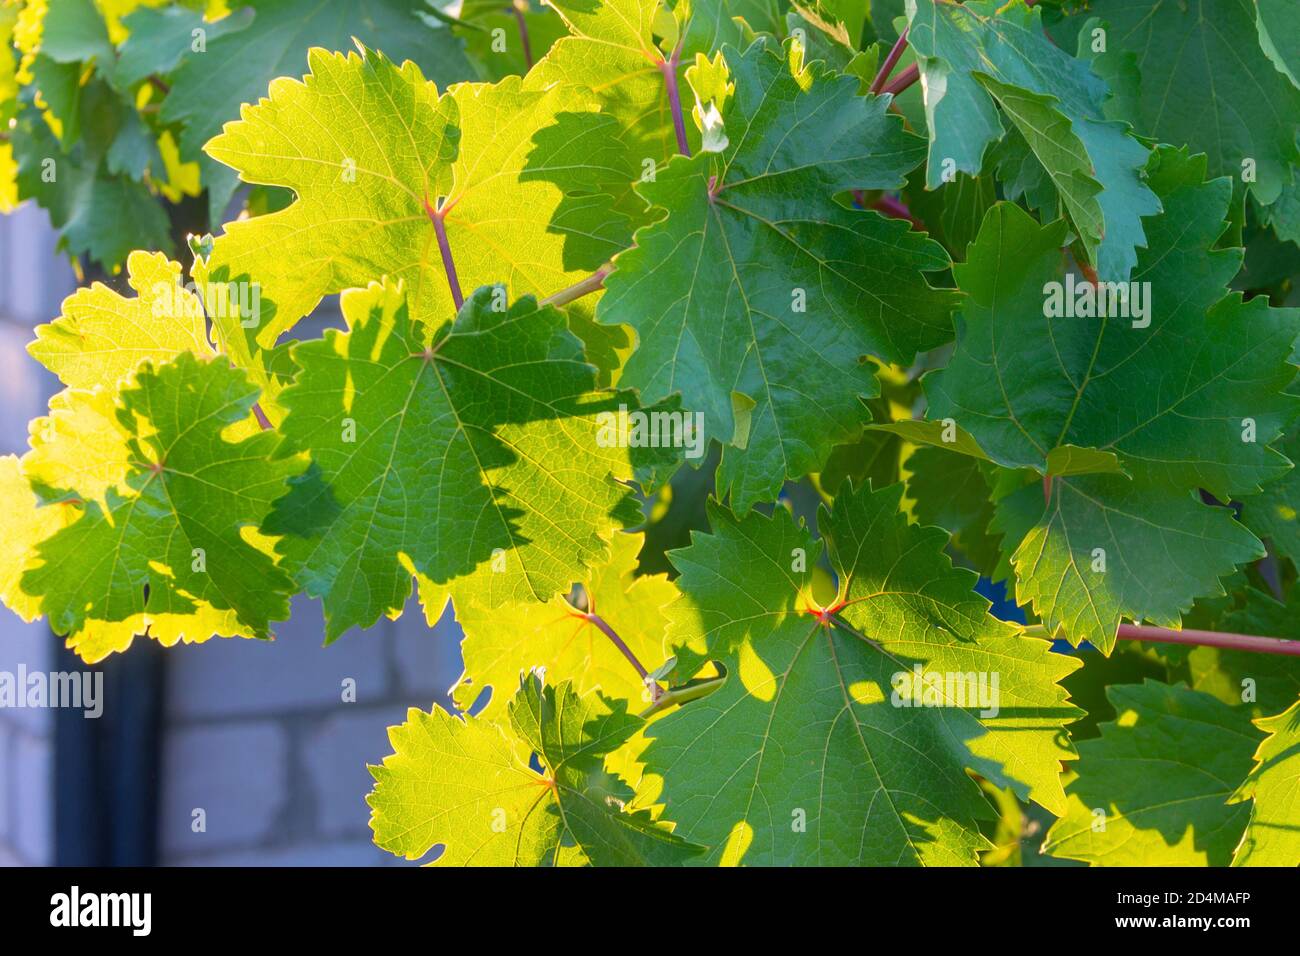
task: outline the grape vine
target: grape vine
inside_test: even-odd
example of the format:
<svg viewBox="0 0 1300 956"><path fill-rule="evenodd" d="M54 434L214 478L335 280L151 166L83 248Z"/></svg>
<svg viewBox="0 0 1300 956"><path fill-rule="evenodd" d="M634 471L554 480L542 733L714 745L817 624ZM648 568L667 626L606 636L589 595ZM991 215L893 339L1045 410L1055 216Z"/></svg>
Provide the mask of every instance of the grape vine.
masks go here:
<svg viewBox="0 0 1300 956"><path fill-rule="evenodd" d="M371 831L385 850L442 865L975 865L1061 858L1101 865L1300 865L1300 477L1300 308L1300 48L1296 0L1041 0L591 0L0 1L0 212L29 199L45 209L83 283L27 348L62 383L21 456L0 456L0 601L26 622L43 618L89 664L148 639L164 645L271 636L298 593L322 602L326 645L401 613L415 593L431 626L450 602L464 635L453 708L412 709L372 768ZM333 296L344 322L321 332L313 315ZM985 595L999 581L1009 593L995 617Z"/></svg>

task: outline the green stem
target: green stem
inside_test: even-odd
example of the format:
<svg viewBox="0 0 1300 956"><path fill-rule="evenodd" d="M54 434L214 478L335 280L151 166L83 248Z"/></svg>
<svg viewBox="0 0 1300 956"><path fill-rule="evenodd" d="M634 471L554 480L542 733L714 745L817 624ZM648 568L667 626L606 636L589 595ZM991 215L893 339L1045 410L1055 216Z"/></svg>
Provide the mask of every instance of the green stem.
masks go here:
<svg viewBox="0 0 1300 956"><path fill-rule="evenodd" d="M607 263L591 275L570 286L555 293L541 300L541 305L563 306L593 292L602 289L604 280L613 270L613 263Z"/></svg>

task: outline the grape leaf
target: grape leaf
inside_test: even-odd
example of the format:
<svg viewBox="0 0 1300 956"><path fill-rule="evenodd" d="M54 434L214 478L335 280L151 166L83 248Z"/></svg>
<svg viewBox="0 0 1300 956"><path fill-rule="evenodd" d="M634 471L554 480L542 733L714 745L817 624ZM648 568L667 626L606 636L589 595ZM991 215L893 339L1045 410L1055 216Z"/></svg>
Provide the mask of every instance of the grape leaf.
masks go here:
<svg viewBox="0 0 1300 956"><path fill-rule="evenodd" d="M1293 468L1276 480L1264 485L1261 493L1242 498L1241 521L1254 533L1262 539L1267 539L1276 553L1289 559L1300 568L1300 469ZM1300 431L1293 430L1276 444L1277 450L1293 462L1300 461Z"/></svg>
<svg viewBox="0 0 1300 956"><path fill-rule="evenodd" d="M579 696L568 682L544 686L535 674L524 678L509 708L508 727L477 716L462 720L436 707L428 714L412 708L406 723L389 729L394 753L370 769L377 783L368 798L376 844L396 854L418 860L438 844L446 846L436 865L674 865L700 851L641 814L621 811L632 792L604 769L604 757L625 742L642 723L621 704L613 704L594 692ZM541 773L529 766L530 751L540 761Z"/></svg>
<svg viewBox="0 0 1300 956"><path fill-rule="evenodd" d="M136 251L127 258L128 282L138 296L129 299L98 282L65 298L60 318L36 328L36 338L28 347L28 352L69 387L79 389L116 384L145 360L163 362L186 350L200 356L211 356L201 302L181 284L181 267L163 255Z"/></svg>
<svg viewBox="0 0 1300 956"><path fill-rule="evenodd" d="M597 309L598 321L635 327L640 343L623 370L620 384L638 389L646 405L680 392L683 406L703 415L707 435L726 443L717 486L742 512L757 501L774 498L784 479L817 470L833 446L856 440L865 412L861 401L878 391L866 354L901 363L951 337L952 292L930 287L922 273L947 268L948 258L937 244L909 230L907 223L840 206L831 196L855 188L897 188L921 156L921 144L887 113L885 98L857 96L857 79L826 74L820 64L801 65L796 44L786 46L790 62L782 62L770 40L758 40L744 53L724 50L736 89L723 114L730 146L723 152L676 159L637 190L649 202L668 211L663 220L636 233L636 247L620 255Z"/></svg>
<svg viewBox="0 0 1300 956"><path fill-rule="evenodd" d="M1233 866L1273 866L1294 867L1300 864L1300 840L1295 823L1300 814L1300 700L1284 712L1272 717L1255 719L1255 726L1268 735L1254 755L1256 763L1243 783L1229 800L1234 803L1252 799L1250 819L1232 860Z"/></svg>
<svg viewBox="0 0 1300 956"><path fill-rule="evenodd" d="M41 615L39 599L23 590L20 584L22 576L32 563L32 556L40 542L54 534L79 515L68 515L74 509L69 506L43 506L22 471L18 457L0 455L0 492L6 504L0 511L0 539L5 543L0 552L0 601L25 621L31 622Z"/></svg>
<svg viewBox="0 0 1300 956"><path fill-rule="evenodd" d="M987 573L997 564L998 548L996 539L988 529L994 515L989 478L980 459L955 453L936 447L917 448L907 459L904 466L909 473L907 480L907 496L915 502L914 513L919 524L939 526L952 533L953 544L963 552L973 567Z"/></svg>
<svg viewBox="0 0 1300 956"><path fill-rule="evenodd" d="M204 47L224 35L246 29L254 21L255 9L244 5L218 20L208 21L201 12L177 4L158 8L142 6L128 14L122 21L129 33L119 50L113 80L119 86L130 87L147 79L151 74L160 76L173 71L189 53L197 53L195 30L202 30ZM249 92L255 95L259 90L254 89Z"/></svg>
<svg viewBox="0 0 1300 956"><path fill-rule="evenodd" d="M107 508L88 500L81 518L40 543L34 565L21 578L23 592L38 597L56 632L77 634L89 621L109 624L191 616L194 627L232 616L244 634L268 637L270 621L287 619L292 582L262 547L251 543L245 532L260 525L273 500L284 492L286 479L303 466L297 459L267 460L276 440L267 433L230 441L222 433L246 417L256 394L242 374L220 359L205 361L184 352L167 364L141 366L132 385L121 392L118 419L128 434L133 461L124 486L107 494ZM104 651L104 643L123 640L93 629L87 655ZM183 635L186 640L206 640L214 631L189 629ZM164 631L153 635L168 644L182 636Z"/></svg>
<svg viewBox="0 0 1300 956"><path fill-rule="evenodd" d="M186 160L197 158L210 194L210 215L214 223L220 221L235 187L235 176L199 151L201 147L241 115L241 104L256 103L276 78L300 75L314 46L330 50L351 49L355 39L386 52L395 62L414 61L431 79L442 85L469 78L473 72L459 41L448 30L429 27L406 0L244 0L239 5L256 11L252 29L209 37L205 52L186 56L171 77L171 88L163 102L161 117L165 123L181 125L180 151ZM388 111L392 106L384 101L354 101Z"/></svg>
<svg viewBox="0 0 1300 956"><path fill-rule="evenodd" d="M476 67L480 78L492 82L514 75L526 75L535 61L546 54L555 41L568 34L564 22L554 11L537 0L513 0L509 3L499 0L439 0L433 3L434 11L417 15L431 24L446 23L464 43L467 56Z"/></svg>
<svg viewBox="0 0 1300 956"><path fill-rule="evenodd" d="M114 65L114 53L105 22L92 0L44 0L46 9L41 24L40 53L54 62L65 63L96 61L100 71L111 71Z"/></svg>
<svg viewBox="0 0 1300 956"><path fill-rule="evenodd" d="M1079 741L1078 777L1067 788L1069 807L1048 833L1043 849L1049 855L1111 866L1137 865L1150 866L1227 865L1248 818L1248 808L1225 803L1250 769L1251 755L1259 739L1246 713L1180 685L1171 686L1147 679L1141 685L1112 685L1106 692L1118 715L1115 721L1101 725L1101 738Z"/></svg>
<svg viewBox="0 0 1300 956"><path fill-rule="evenodd" d="M214 244L206 269L214 282L255 278L261 286L261 316L249 335L267 349L326 295L385 276L406 279L413 320L442 324L456 309L439 253L433 216L441 215L459 279L466 291L493 282L506 282L512 294L550 294L586 276L626 243L626 227L593 190L606 178L631 180L633 172L618 169L621 160L613 121L594 112L590 94L560 88L526 92L515 77L494 85L460 85L442 96L412 62L397 67L380 53L332 54L313 49L307 80L277 79L269 96L206 146L209 154L235 167L246 181L292 187L298 199L285 210L230 224Z"/></svg>
<svg viewBox="0 0 1300 956"><path fill-rule="evenodd" d="M381 614L397 615L411 592L412 574L421 576L421 596L432 618L444 607L450 581L490 608L511 601L544 601L582 577L584 567L602 558L610 531L636 522L639 510L618 479L632 477L627 450L599 446L597 415L618 402L591 392L595 371L584 363L579 342L566 331L562 314L527 297L506 308L503 287L483 287L469 299L454 323L426 326L412 317L402 285L391 283L346 292L342 307L350 327L295 346L292 355L301 372L280 399L289 412L281 427L288 448L311 452L312 466L276 506L264 529L284 536L277 547L306 593L324 601L327 641L356 625L369 628Z"/></svg>
<svg viewBox="0 0 1300 956"><path fill-rule="evenodd" d="M937 190L958 171L976 175L982 170L989 146L1004 135L996 104L1019 132L1049 181L1102 279L1126 280L1135 262L1136 249L1146 244L1140 217L1158 212L1159 202L1140 178L1149 154L1123 123L1107 121L1103 107L1108 88L1086 63L1057 48L1043 32L1040 12L1018 3L1002 4L989 0L958 4L934 0L908 0L909 42L918 55L930 140L927 186Z"/></svg>
<svg viewBox="0 0 1300 956"><path fill-rule="evenodd" d="M19 196L32 199L49 212L51 223L60 231L58 247L73 256L88 255L111 270L120 264L132 250L141 248L168 251L172 246L167 216L147 185L126 175L113 175L108 169L106 155L90 149L90 142L78 141L67 154L38 111L28 108L19 113L11 133L11 144L17 167L16 175Z"/></svg>
<svg viewBox="0 0 1300 956"><path fill-rule="evenodd" d="M1300 26L1294 16L1294 9L1287 0L1256 0L1255 7L1257 29L1261 47L1277 69L1285 75L1294 86L1300 87Z"/></svg>
<svg viewBox="0 0 1300 956"><path fill-rule="evenodd" d="M1196 0L1172 4L1161 0L1093 0L1085 13L1064 22L1061 33L1077 30L1087 19L1098 18L1106 25L1106 51L1095 56L1101 70L1123 69L1106 62L1135 56L1139 91L1135 101L1120 101L1136 111L1125 117L1139 133L1207 155L1209 174L1242 180L1245 160L1253 164L1254 178L1247 186L1261 204L1273 203L1290 177L1288 165L1300 161L1295 139L1300 129L1300 92L1277 70L1261 49L1256 26L1255 5L1251 0Z"/></svg>
<svg viewBox="0 0 1300 956"><path fill-rule="evenodd" d="M29 436L30 450L22 459L23 471L34 487L47 490L49 498L56 499L70 497L79 501L96 501L103 510L109 507L108 494L126 483L134 459L129 434L118 419L117 390L100 387L91 391L66 389L51 397L49 414L32 422Z"/></svg>
<svg viewBox="0 0 1300 956"><path fill-rule="evenodd" d="M686 21L678 24L682 45L670 66L668 57L659 49L655 38L656 16L661 10L660 0L605 0L596 4L574 0L546 0L565 22L570 35L558 39L526 79L528 88L543 89L556 84L590 88L599 94L603 111L617 120L625 152L636 162L638 176L644 159L660 167L679 152L664 71L672 69L678 83L683 68L697 53L709 54L726 42L739 43L742 35L727 14L726 4L717 0L678 5L675 12ZM688 126L684 130L692 147L698 148L698 131Z"/></svg>
<svg viewBox="0 0 1300 956"><path fill-rule="evenodd" d="M974 824L988 810L965 771L972 769L1052 808L1063 808L1058 763L1073 756L1060 728L1079 715L1056 682L1078 664L989 616L987 602L972 591L976 575L953 567L942 551L948 535L940 529L911 526L899 509L901 485L875 492L845 486L818 519L841 583L832 618L817 615L808 589L821 546L783 510L738 518L714 503L709 507L713 534L695 536L691 547L672 554L684 599L669 608L669 639L680 662L716 658L728 671L722 688L665 716L647 728L646 771L662 778L665 812L683 838L709 846L709 862L772 864L970 864L985 845ZM927 674L983 674L988 690L997 674L1001 710L979 719L974 688L939 681L928 706L899 706L915 666Z"/></svg>
<svg viewBox="0 0 1300 956"><path fill-rule="evenodd" d="M1271 309L1263 297L1244 302L1226 286L1241 264L1240 250L1215 249L1231 187L1224 179L1203 184L1204 159L1164 150L1150 179L1166 210L1146 223L1151 242L1138 258L1128 319L1112 287L1107 317L1051 317L1052 285L1063 298L1062 223L1041 227L1015 206L1003 203L991 209L966 261L953 271L967 296L962 334L949 366L925 378L930 418L955 420L997 464L1061 476L1049 485L1050 501L1031 487L1001 501L998 523L1018 574L1020 600L1031 600L1044 622L1076 643L1086 638L1108 653L1121 616L1174 626L1195 595L1218 592L1217 578L1260 553L1260 544L1223 509L1212 509L1193 499L1200 487L1222 500L1251 492L1286 472L1289 462L1269 446L1295 414L1297 400L1283 392L1296 373L1287 362L1297 330L1296 311ZM1136 316L1137 293L1146 296L1145 314Z"/></svg>
<svg viewBox="0 0 1300 956"><path fill-rule="evenodd" d="M1265 548L1233 517L1231 509L1206 505L1195 492L1154 487L1116 476L1090 475L1053 481L1049 503L1037 482L999 500L992 531L1002 534L1002 547L1016 573L1015 594L1018 603L1031 605L1049 631L1079 645L1086 640L1108 655L1114 647L1118 624L1125 618L1177 629L1195 597L1224 594L1220 581L1240 564L1263 557Z"/></svg>
<svg viewBox="0 0 1300 956"><path fill-rule="evenodd" d="M1191 688L1210 694L1232 706L1247 704L1253 716L1262 717L1280 712L1300 695L1300 659L1290 655L1261 653L1198 645L1184 650ZM1284 604L1249 585L1236 590L1242 606L1227 610L1216 623L1216 630L1300 641L1300 589L1292 588Z"/></svg>
<svg viewBox="0 0 1300 956"><path fill-rule="evenodd" d="M966 248L975 238L986 213L996 200L994 177L990 174L974 177L961 173L942 189L933 192L924 190L924 171L918 170L910 177L907 195L908 206L912 213L925 223L932 236L942 243L952 258L963 261L966 257Z"/></svg>
<svg viewBox="0 0 1300 956"><path fill-rule="evenodd" d="M648 701L646 686L627 659L594 624L584 619L563 595L546 603L526 602L488 609L468 600L456 603L456 617L464 632L461 647L465 670L452 693L454 703L466 712L487 685L492 688L491 699L475 714L492 718L508 704L507 690L516 686L522 674L537 668L552 682L569 681L578 695L598 687L604 695L636 705ZM590 569L583 582L590 608L609 624L643 665L652 669L664 661L665 608L679 593L664 574L635 576L637 560L644 536L619 533L612 538L610 559Z"/></svg>

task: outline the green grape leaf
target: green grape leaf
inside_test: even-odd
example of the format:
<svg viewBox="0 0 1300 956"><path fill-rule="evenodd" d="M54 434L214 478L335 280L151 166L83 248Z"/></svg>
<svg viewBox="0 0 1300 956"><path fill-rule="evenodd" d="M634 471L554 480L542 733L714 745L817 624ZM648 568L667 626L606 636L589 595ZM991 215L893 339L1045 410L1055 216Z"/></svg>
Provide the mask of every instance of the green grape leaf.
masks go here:
<svg viewBox="0 0 1300 956"><path fill-rule="evenodd" d="M472 77L473 71L457 38L448 29L432 28L420 19L414 5L404 0L243 0L237 5L255 10L254 27L210 38L204 53L187 55L171 77L171 88L163 102L161 120L181 125L180 150L185 159L198 159L208 191L211 219L219 223L236 185L234 175L199 151L204 144L222 131L223 124L239 119L243 104L255 104L277 77L299 76L309 61L308 51L315 47L339 51L352 49L355 40L385 51L397 64L409 59L441 86ZM388 114L394 107L383 99L354 101L348 112L364 105Z"/></svg>
<svg viewBox="0 0 1300 956"><path fill-rule="evenodd" d="M566 0L546 0L567 25L569 35L558 39L529 75L526 84L529 88L544 89L557 84L597 90L604 113L616 119L625 152L635 161L637 177L645 159L659 167L679 152L664 71L670 69L669 57L660 51L655 38L656 16L661 10L660 0L605 0L598 4ZM679 5L679 10L688 10L689 21L680 27L683 45L671 67L680 81L679 59L689 63L696 53L710 53L724 41L738 42L741 34L726 15L726 5L718 0L706 0L699 4ZM685 131L693 147L698 145L698 132L688 127Z"/></svg>
<svg viewBox="0 0 1300 956"><path fill-rule="evenodd" d="M116 389L99 387L91 391L68 388L51 397L49 414L31 423L30 450L21 460L21 475L30 487L14 486L15 523L6 540L17 542L0 577L11 581L9 594L0 593L0 598L28 620L41 614L39 595L29 595L19 588L20 575L37 564L37 547L57 531L82 518L86 502L93 502L100 513L110 512L114 503L128 487L127 480L137 462L129 433L120 420ZM137 635L145 634L166 647L181 641L202 642L213 636L253 636L234 609L218 609L201 600L174 606L159 599L149 609L120 620L86 620L66 641L88 664L127 649ZM250 434L258 427L247 418L230 435ZM28 508L33 488L41 494L30 506L40 505L34 516Z"/></svg>
<svg viewBox="0 0 1300 956"><path fill-rule="evenodd" d="M938 190L958 172L977 175L983 168L990 145L1004 137L998 106L1019 133L1028 153L1021 153L1022 163L1038 164L1050 185L1102 279L1126 281L1145 239L1141 218L1159 211L1158 201L1141 178L1149 154L1122 123L1107 120L1104 110L1107 85L1082 61L1057 48L1043 32L1040 11L1017 3L1005 4L987 0L958 4L934 0L908 0L909 42L917 53L930 138L927 186Z"/></svg>
<svg viewBox="0 0 1300 956"><path fill-rule="evenodd" d="M95 501L104 510L109 508L108 494L125 485L133 462L129 435L118 418L116 389L100 387L90 391L68 388L51 397L49 414L32 422L29 437L30 451L22 458L23 472L35 487L48 490L48 497L56 500L69 497L78 501ZM157 361L175 356L158 356Z"/></svg>
<svg viewBox="0 0 1300 956"><path fill-rule="evenodd" d="M205 268L214 282L253 277L261 286L259 323L247 333L267 349L326 295L385 276L406 279L413 320L441 324L456 311L432 219L441 217L455 268L466 292L491 282L505 281L512 294L550 294L585 277L628 241L626 226L592 190L605 178L632 178L634 173L617 169L621 160L612 120L594 112L589 94L567 89L523 90L517 77L492 86L462 84L442 96L412 62L399 68L378 52L343 55L312 50L307 80L277 79L269 95L206 146L209 154L235 167L246 181L293 188L298 199L281 211L230 224L214 244Z"/></svg>
<svg viewBox="0 0 1300 956"><path fill-rule="evenodd" d="M1285 0L1256 0L1256 22L1261 48L1279 71L1286 75L1294 86L1300 87L1300 22L1296 21L1294 8Z"/></svg>
<svg viewBox="0 0 1300 956"><path fill-rule="evenodd" d="M527 600L544 601L582 578L585 567L602 559L611 530L637 522L638 510L627 488L616 480L632 477L627 449L600 444L600 412L617 408L618 399L593 393L595 371L583 361L580 343L567 332L562 314L525 297L506 309L504 287L483 287L469 299L454 323L426 326L412 317L402 284L388 283L345 292L342 309L350 327L298 345L291 351L300 373L280 397L288 413L281 427L288 448L311 453L312 466L277 504L264 530L283 537L277 547L306 593L324 601L327 641L354 626L370 627L383 614L397 616L411 592L412 574L421 577L421 596L431 618L444 607L450 582L487 607Z"/></svg>
<svg viewBox="0 0 1300 956"><path fill-rule="evenodd" d="M1278 479L1263 486L1261 493L1241 498L1241 521L1256 535L1270 542L1275 552L1300 567L1300 470L1293 467ZM1293 430L1274 445L1276 449L1294 463L1300 460L1300 430Z"/></svg>
<svg viewBox="0 0 1300 956"><path fill-rule="evenodd" d="M1222 500L1256 491L1288 470L1288 460L1268 446L1296 414L1296 399L1284 392L1296 373L1288 358L1298 329L1295 310L1270 309L1262 296L1246 302L1226 288L1242 261L1239 249L1214 249L1231 189L1225 180L1203 183L1204 161L1165 149L1150 179L1166 210L1146 223L1151 244L1141 254L1130 285L1074 283L1062 263L1063 222L1041 227L1011 203L993 207L966 261L953 270L966 299L960 340L948 367L925 378L930 418L953 420L998 464L1054 476L1045 491L1026 489L1002 500L998 523L1019 578L1018 589L1052 629L1063 628L1072 642L1088 639L1108 653L1121 616L1175 626L1196 595L1219 593L1217 578L1260 553L1260 543L1225 512L1194 500L1198 488ZM1086 293L1106 306L1088 312Z"/></svg>
<svg viewBox="0 0 1300 956"><path fill-rule="evenodd" d="M1230 860L1250 814L1246 807L1226 803L1250 769L1251 755L1259 741L1248 714L1186 687L1147 680L1139 685L1111 685L1106 694L1117 713L1116 720L1100 725L1101 738L1079 741L1078 777L1067 787L1069 807L1048 833L1043 851L1050 855L1110 866L1225 866Z"/></svg>
<svg viewBox="0 0 1300 956"><path fill-rule="evenodd" d="M649 701L646 686L627 659L604 634L562 595L545 603L525 602L488 609L468 600L456 603L456 617L464 632L461 648L465 670L452 693L454 703L467 712L485 687L492 687L491 699L475 714L492 718L508 704L507 690L516 686L522 674L537 669L554 682L569 681L578 695L598 687L605 696L627 701L632 707ZM664 661L665 609L679 591L663 574L636 576L635 571L644 536L619 533L612 538L609 560L591 568L582 583L590 609L609 625L643 665L652 669Z"/></svg>
<svg viewBox="0 0 1300 956"><path fill-rule="evenodd" d="M20 196L33 199L50 214L51 222L60 233L58 247L72 256L88 255L111 270L123 262L132 250L142 248L169 251L172 245L166 213L147 185L128 176L109 173L106 158L89 151L87 142L77 142L68 154L37 111L26 108L17 119L11 133L11 144L17 168L15 175Z"/></svg>
<svg viewBox="0 0 1300 956"><path fill-rule="evenodd" d="M638 389L646 405L680 392L683 406L703 415L707 435L726 443L717 484L739 510L775 496L785 478L816 471L834 445L855 441L865 415L861 398L876 395L877 385L866 354L901 363L951 337L952 292L931 287L923 274L948 267L943 249L898 221L841 206L831 196L856 188L898 188L921 157L921 144L887 113L885 98L857 96L857 79L825 73L820 64L801 65L796 44L786 45L789 62L782 61L770 40L759 40L744 53L724 50L736 89L723 114L730 145L725 151L675 159L637 192L668 213L660 222L637 231L635 247L619 256L597 309L598 321L634 327L640 342L623 369L620 384Z"/></svg>
<svg viewBox="0 0 1300 956"><path fill-rule="evenodd" d="M1210 176L1228 176L1245 183L1261 205L1272 203L1290 178L1289 165L1300 161L1295 138L1300 130L1300 93L1261 50L1253 0L1204 0L1172 4L1159 0L1093 0L1084 13L1065 22L1058 30L1064 35L1095 18L1105 24L1106 52L1095 55L1099 70L1106 72L1127 67L1112 61L1134 58L1138 78L1136 98L1117 101L1128 108L1125 117L1139 133L1207 155Z"/></svg>
<svg viewBox="0 0 1300 956"><path fill-rule="evenodd" d="M1262 653L1207 646L1197 646L1184 649L1189 681L1192 688L1212 695L1232 706L1247 705L1254 716L1261 717L1278 713L1300 696L1300 658L1291 655ZM1225 611L1215 624L1215 630L1300 641L1300 589L1292 587L1284 604L1253 587L1246 586L1235 590L1243 604Z"/></svg>
<svg viewBox="0 0 1300 956"><path fill-rule="evenodd" d="M642 813L627 813L622 808L633 792L604 769L604 757L627 741L642 723L621 704L613 704L594 692L579 696L568 682L544 686L535 674L524 678L509 707L508 726L476 716L460 719L436 707L428 714L412 708L406 723L389 729L394 753L370 769L377 783L368 798L376 844L395 854L418 860L439 844L445 847L436 865L526 866L588 864L598 866L671 865L683 862L700 851ZM539 773L529 765L529 754L535 754L543 771Z"/></svg>
<svg viewBox="0 0 1300 956"><path fill-rule="evenodd" d="M967 247L975 238L985 215L997 199L994 178L991 174L973 177L963 173L956 174L953 181L938 191L925 191L923 172L919 169L909 179L909 188L906 197L910 211L926 224L932 236L942 243L953 259L960 261L965 259Z"/></svg>
<svg viewBox="0 0 1300 956"><path fill-rule="evenodd" d="M1065 805L1058 778L1060 761L1074 757L1061 728L1080 714L1056 682L1079 664L988 615L988 603L973 591L976 575L953 567L942 551L948 537L941 529L912 526L899 510L902 487L853 490L847 483L818 519L840 582L836 602L823 614L809 592L821 545L784 510L738 518L714 503L709 507L713 534L695 536L691 547L672 553L684 599L669 608L669 638L680 663L716 658L728 672L721 688L658 719L645 731L652 739L642 758L649 773L662 778L665 813L683 837L709 847L709 862L771 864L971 864L985 844L974 824L988 810L966 771L973 770L1057 811Z"/></svg>
<svg viewBox="0 0 1300 956"><path fill-rule="evenodd" d="M132 460L124 487L107 493L107 508L88 500L82 517L39 544L36 563L21 578L23 592L38 597L55 632L76 634L90 622L148 622L153 616L193 616L201 624L230 611L244 635L267 637L271 621L287 619L292 582L274 562L262 542L250 543L252 534L303 462L292 458L269 461L276 437L261 433L235 441L225 437L226 429L246 418L256 395L242 374L220 359L205 361L184 352L166 365L144 364L121 394L117 417L129 437ZM186 640L206 640L213 631L185 633Z"/></svg>
<svg viewBox="0 0 1300 956"><path fill-rule="evenodd" d="M1254 720L1255 726L1268 735L1254 755L1256 763L1243 783L1230 799L1234 803L1252 799L1250 819L1232 860L1233 866L1267 866L1294 867L1300 864L1300 835L1295 822L1300 816L1300 737L1300 700L1286 711L1275 716Z"/></svg>
<svg viewBox="0 0 1300 956"><path fill-rule="evenodd" d="M43 18L39 49L41 54L56 62L69 63L95 60L100 71L111 72L114 65L114 52L103 17L92 0L45 0L46 11Z"/></svg>
<svg viewBox="0 0 1300 956"><path fill-rule="evenodd" d="M252 7L242 5L217 21L208 21L201 12L178 5L160 7L141 6L128 14L122 21L130 33L119 50L112 80L121 87L131 87L153 75L160 76L171 72L191 53L199 53L194 48L197 41L194 31L201 30L204 47L224 35L244 30L253 22L256 12ZM254 89L249 92L255 94L261 91Z"/></svg>
<svg viewBox="0 0 1300 956"><path fill-rule="evenodd" d="M906 459L904 468L909 472L906 484L908 497L914 501L914 513L919 524L942 527L952 534L954 545L962 551L976 570L991 572L998 562L998 544L989 527L994 517L994 506L990 503L991 489L987 469L978 458L962 455L936 447L917 448Z"/></svg>
<svg viewBox="0 0 1300 956"><path fill-rule="evenodd" d="M1041 485L1034 483L998 500L992 531L1002 534L1002 546L1016 574L1015 589L1018 603L1031 605L1049 631L1077 645L1086 640L1108 655L1115 645L1117 628L1123 618L1176 629L1196 597L1224 594L1220 579L1231 574L1236 566L1265 556L1262 544L1233 517L1231 509L1206 505L1193 491L1160 488L1116 476L1088 475L1054 480L1047 503Z"/></svg>

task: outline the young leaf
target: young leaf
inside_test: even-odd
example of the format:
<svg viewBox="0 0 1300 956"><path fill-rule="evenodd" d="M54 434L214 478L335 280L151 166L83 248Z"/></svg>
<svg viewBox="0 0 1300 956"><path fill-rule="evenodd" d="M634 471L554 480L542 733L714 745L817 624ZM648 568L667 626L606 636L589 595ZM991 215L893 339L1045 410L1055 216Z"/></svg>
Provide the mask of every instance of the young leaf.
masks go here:
<svg viewBox="0 0 1300 956"><path fill-rule="evenodd" d="M298 199L281 211L230 224L214 244L206 269L213 282L254 278L260 285L262 311L257 327L247 332L263 348L269 348L325 296L387 276L406 280L413 320L438 325L455 315L460 291L505 281L512 295L552 293L573 283L602 264L628 241L626 225L597 193L598 183L633 178L622 157L614 121L595 112L591 95L568 87L526 92L516 77L491 86L462 84L442 96L411 61L398 68L379 52L332 54L313 49L309 58L312 73L301 82L284 78L274 81L268 96L206 146L208 154L236 168L245 181L293 188ZM447 252L440 252L439 228L445 232Z"/></svg>
<svg viewBox="0 0 1300 956"><path fill-rule="evenodd" d="M467 600L456 603L456 618L465 632L461 647L465 670L453 690L453 701L462 711L469 711L485 687L492 687L491 700L475 714L493 718L507 704L506 690L516 686L522 674L536 669L553 682L569 681L578 695L597 688L606 696L628 702L633 709L648 701L646 686L628 660L593 623L585 619L563 595L542 604L529 601L489 609ZM612 537L610 559L590 569L582 582L589 608L611 626L644 667L653 669L664 662L665 608L679 593L664 574L636 576L637 557L645 537L638 534L617 534Z"/></svg>
<svg viewBox="0 0 1300 956"><path fill-rule="evenodd" d="M921 157L921 144L887 113L884 98L857 96L857 80L825 73L820 64L800 65L796 45L787 45L788 61L782 61L770 40L759 40L742 54L729 47L725 52L736 90L723 115L730 144L726 151L676 159L637 191L668 215L636 233L636 247L620 255L597 310L599 321L635 327L640 341L619 382L638 389L646 405L680 392L684 407L703 413L707 434L726 443L717 486L740 511L777 494L784 480L817 470L833 446L855 440L865 413L860 397L876 395L877 385L865 354L901 363L951 337L952 292L930 287L923 273L947 268L948 258L939 245L909 231L906 223L843 207L831 197L854 188L898 188Z"/></svg>
<svg viewBox="0 0 1300 956"><path fill-rule="evenodd" d="M604 757L627 740L642 722L594 692L579 696L568 682L544 686L535 674L523 679L509 708L509 726L494 723L479 716L460 719L436 707L428 714L412 708L405 723L389 730L394 753L370 769L377 783L368 798L376 844L408 859L420 859L437 844L446 847L435 864L497 866L576 865L616 866L681 864L699 851L644 815L621 810L633 792L604 769ZM529 766L530 752L540 761L541 773Z"/></svg>

